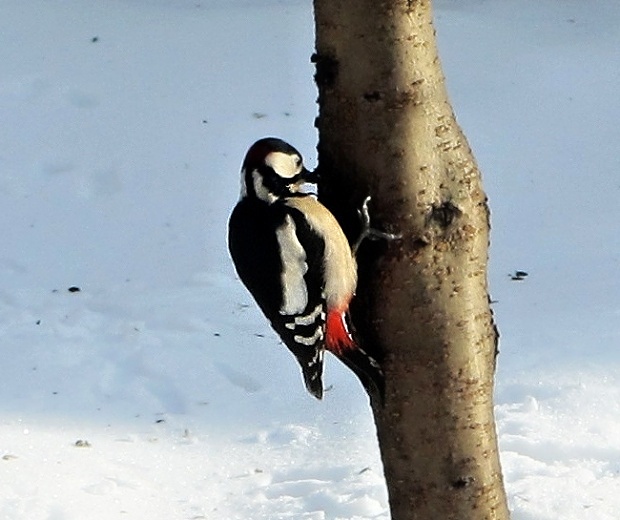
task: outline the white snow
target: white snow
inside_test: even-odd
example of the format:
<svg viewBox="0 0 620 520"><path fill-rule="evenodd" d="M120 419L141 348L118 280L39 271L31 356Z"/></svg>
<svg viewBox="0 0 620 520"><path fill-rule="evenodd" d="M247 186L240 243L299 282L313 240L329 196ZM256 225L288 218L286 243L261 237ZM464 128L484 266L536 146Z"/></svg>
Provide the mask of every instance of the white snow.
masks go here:
<svg viewBox="0 0 620 520"><path fill-rule="evenodd" d="M9 520L214 519L388 520L389 512L372 418L363 391L348 371L329 358L325 382L332 387L322 403L306 395L295 361L279 343L234 274L225 245L226 219L238 196L240 163L249 144L266 134L284 137L302 151L311 168L315 162L315 92L312 80L313 25L310 1L227 0L1 0L0 11L0 518ZM620 179L620 102L620 4L614 0L437 0L436 14L441 53L454 106L482 167L493 213L490 281L502 338L497 381L496 410L506 485L514 520L612 520L620 515ZM522 281L510 279L517 269L529 273Z"/></svg>

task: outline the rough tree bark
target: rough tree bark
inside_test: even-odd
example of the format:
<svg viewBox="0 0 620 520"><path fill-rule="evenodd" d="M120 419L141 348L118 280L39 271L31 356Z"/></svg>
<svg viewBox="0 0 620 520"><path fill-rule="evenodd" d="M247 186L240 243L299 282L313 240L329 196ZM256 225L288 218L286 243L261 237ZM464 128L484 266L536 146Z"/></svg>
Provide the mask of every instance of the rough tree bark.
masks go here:
<svg viewBox="0 0 620 520"><path fill-rule="evenodd" d="M460 520L505 519L509 518L499 461L492 402L497 336L489 304L486 279L489 215L477 165L449 103L436 47L430 0L315 0L317 85L319 89L319 170L322 174L322 197L353 235L355 225L350 215L368 193L372 195L371 214L377 227L402 234L402 239L382 246L368 245L359 252L360 281L352 318L366 349L382 353L386 379L385 405L372 404L394 520Z"/></svg>

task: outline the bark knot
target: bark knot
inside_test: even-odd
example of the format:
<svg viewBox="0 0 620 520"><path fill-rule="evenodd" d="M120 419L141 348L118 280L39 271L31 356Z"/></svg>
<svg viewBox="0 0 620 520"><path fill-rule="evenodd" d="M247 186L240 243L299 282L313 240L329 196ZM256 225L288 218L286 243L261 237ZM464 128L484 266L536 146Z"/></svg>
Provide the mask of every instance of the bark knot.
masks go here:
<svg viewBox="0 0 620 520"><path fill-rule="evenodd" d="M451 483L453 488L456 489L462 489L466 488L476 482L476 478L472 476L463 476L458 478Z"/></svg>
<svg viewBox="0 0 620 520"><path fill-rule="evenodd" d="M364 99L369 102L376 102L382 100L383 96L381 92L377 91L371 91L373 92L368 92L363 95Z"/></svg>
<svg viewBox="0 0 620 520"><path fill-rule="evenodd" d="M439 204L432 205L428 218L429 223L433 223L439 225L442 229L446 229L463 213L460 209L450 201L446 201Z"/></svg>

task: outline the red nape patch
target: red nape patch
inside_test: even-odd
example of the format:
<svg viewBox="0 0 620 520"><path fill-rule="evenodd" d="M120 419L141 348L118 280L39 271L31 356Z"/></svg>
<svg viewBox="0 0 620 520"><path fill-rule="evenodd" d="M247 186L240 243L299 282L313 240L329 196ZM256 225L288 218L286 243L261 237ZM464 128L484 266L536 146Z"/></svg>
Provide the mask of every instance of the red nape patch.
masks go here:
<svg viewBox="0 0 620 520"><path fill-rule="evenodd" d="M325 334L326 340L326 346L328 350L337 355L343 354L344 351L356 348L355 343L347 327L345 319L345 312L338 310L332 310L327 313Z"/></svg>

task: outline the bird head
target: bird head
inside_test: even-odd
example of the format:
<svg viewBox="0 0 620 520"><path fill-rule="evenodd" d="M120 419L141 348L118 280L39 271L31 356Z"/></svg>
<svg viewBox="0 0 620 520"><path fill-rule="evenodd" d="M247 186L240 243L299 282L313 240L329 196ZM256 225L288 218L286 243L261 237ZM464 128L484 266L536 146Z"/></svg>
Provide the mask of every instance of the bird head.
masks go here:
<svg viewBox="0 0 620 520"><path fill-rule="evenodd" d="M269 204L281 199L303 192L304 187L307 183L312 182L312 174L305 168L301 154L293 146L278 138L268 137L256 141L249 149L243 162L241 174L241 197L252 197L257 198Z"/></svg>

